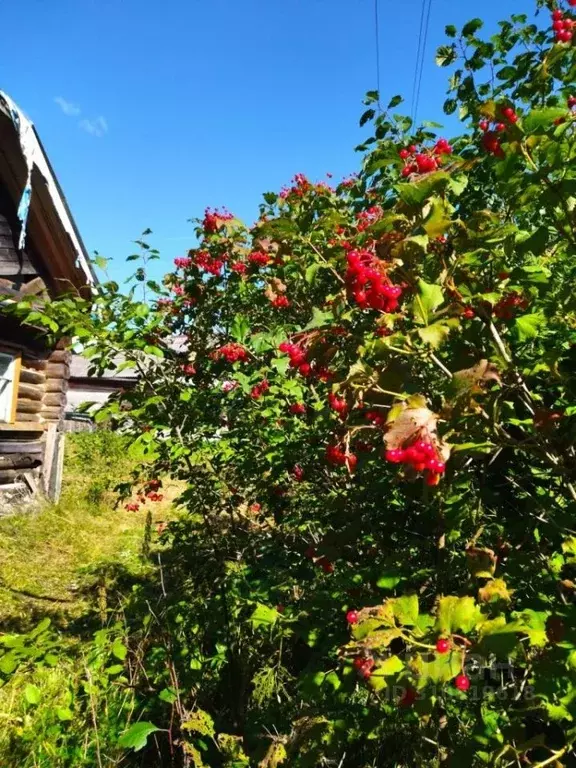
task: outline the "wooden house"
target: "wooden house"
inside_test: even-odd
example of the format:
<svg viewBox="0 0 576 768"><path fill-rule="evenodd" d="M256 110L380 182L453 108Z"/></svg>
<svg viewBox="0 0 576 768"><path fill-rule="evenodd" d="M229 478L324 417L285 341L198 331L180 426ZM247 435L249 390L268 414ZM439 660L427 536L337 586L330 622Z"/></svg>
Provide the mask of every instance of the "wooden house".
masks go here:
<svg viewBox="0 0 576 768"><path fill-rule="evenodd" d="M65 199L34 126L8 96L0 91L0 514L10 495L41 489L54 496L58 464L62 461L63 441L60 437L70 373L70 355L63 342L54 346L49 345L41 330L18 323L1 306L22 296L36 295L44 300L73 291L87 293L96 279L84 246Z"/></svg>

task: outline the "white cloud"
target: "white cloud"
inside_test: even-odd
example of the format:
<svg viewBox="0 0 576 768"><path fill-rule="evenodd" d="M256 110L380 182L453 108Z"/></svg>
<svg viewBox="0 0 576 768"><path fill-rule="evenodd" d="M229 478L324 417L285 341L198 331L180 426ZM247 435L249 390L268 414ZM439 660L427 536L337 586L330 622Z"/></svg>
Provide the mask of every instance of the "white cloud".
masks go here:
<svg viewBox="0 0 576 768"><path fill-rule="evenodd" d="M88 133L96 137L103 137L108 131L108 125L106 120L103 116L99 116L94 119L83 119L79 122L79 126Z"/></svg>
<svg viewBox="0 0 576 768"><path fill-rule="evenodd" d="M79 116L81 113L80 107L68 101L62 97L59 96L54 98L54 102L59 106L64 114L68 116L75 117Z"/></svg>

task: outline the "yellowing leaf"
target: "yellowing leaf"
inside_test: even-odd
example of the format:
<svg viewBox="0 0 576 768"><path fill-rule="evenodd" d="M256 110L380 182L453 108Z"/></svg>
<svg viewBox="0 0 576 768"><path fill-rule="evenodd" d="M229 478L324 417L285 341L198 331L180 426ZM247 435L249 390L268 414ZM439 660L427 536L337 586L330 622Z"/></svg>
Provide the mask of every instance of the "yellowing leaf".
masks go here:
<svg viewBox="0 0 576 768"><path fill-rule="evenodd" d="M416 322L425 325L429 325L431 317L437 308L443 304L444 300L444 295L442 289L439 285L429 284L420 279L418 280L417 292L413 304L413 313Z"/></svg>
<svg viewBox="0 0 576 768"><path fill-rule="evenodd" d="M495 553L489 549L483 549L471 547L466 550L467 565L471 575L476 578L490 578L495 574L497 559Z"/></svg>
<svg viewBox="0 0 576 768"><path fill-rule="evenodd" d="M436 627L440 635L450 635L459 631L468 632L475 628L482 618L479 607L475 603L474 598L468 596L462 597L449 596L445 597L441 597L438 602Z"/></svg>

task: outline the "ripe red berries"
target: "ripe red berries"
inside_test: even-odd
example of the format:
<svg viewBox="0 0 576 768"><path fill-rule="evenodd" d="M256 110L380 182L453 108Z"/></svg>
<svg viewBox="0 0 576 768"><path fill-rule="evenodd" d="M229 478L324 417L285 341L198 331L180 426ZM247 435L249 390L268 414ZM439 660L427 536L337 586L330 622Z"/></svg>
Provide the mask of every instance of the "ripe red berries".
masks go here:
<svg viewBox="0 0 576 768"><path fill-rule="evenodd" d="M242 362L248 360L248 354L242 345L233 342L225 345L216 352L217 356L224 357L229 363Z"/></svg>
<svg viewBox="0 0 576 768"><path fill-rule="evenodd" d="M371 252L367 250L350 250L347 254L348 268L345 277L348 292L354 299L361 309L373 309L390 313L397 311L402 291L401 287L391 284L383 269L381 261Z"/></svg>
<svg viewBox="0 0 576 768"><path fill-rule="evenodd" d="M319 565L326 574L332 574L334 571L334 564L325 557L323 557L318 560L316 564Z"/></svg>
<svg viewBox="0 0 576 768"><path fill-rule="evenodd" d="M571 95L568 99L567 104L568 102L568 107L573 110L576 106L576 96Z"/></svg>
<svg viewBox="0 0 576 768"><path fill-rule="evenodd" d="M295 403L290 406L289 410L291 414L296 415L304 415L306 412L306 405L303 403Z"/></svg>
<svg viewBox="0 0 576 768"><path fill-rule="evenodd" d="M298 482L302 482L304 478L304 472L303 468L299 465L295 465L293 469L292 470L292 475Z"/></svg>
<svg viewBox="0 0 576 768"><path fill-rule="evenodd" d="M426 480L428 484L436 485L441 475L444 474L446 468L445 463L438 458L436 446L432 443L424 440L417 440L405 448L387 450L385 454L386 461L396 464L404 463L412 467L415 472L426 472ZM434 482L428 483L428 478L433 478Z"/></svg>
<svg viewBox="0 0 576 768"><path fill-rule="evenodd" d="M283 294L279 294L273 299L271 303L273 307L278 308L285 308L289 307L291 303L287 296Z"/></svg>
<svg viewBox="0 0 576 768"><path fill-rule="evenodd" d="M479 123L479 127L481 131L486 132L488 129L490 124L488 120L482 119Z"/></svg>
<svg viewBox="0 0 576 768"><path fill-rule="evenodd" d="M450 640L446 638L439 638L436 643L436 649L437 653L441 654L445 654L450 651L451 645Z"/></svg>
<svg viewBox="0 0 576 768"><path fill-rule="evenodd" d="M353 665L356 670L361 677L366 680L370 678L372 674L372 671L375 665L374 659L368 658L356 657L354 660Z"/></svg>
<svg viewBox="0 0 576 768"><path fill-rule="evenodd" d="M398 703L400 707L405 708L409 708L415 703L418 698L418 694L415 689L411 688L407 688L404 692Z"/></svg>
<svg viewBox="0 0 576 768"><path fill-rule="evenodd" d="M258 399L269 390L270 386L268 380L264 380L253 387L250 394L251 398L256 400Z"/></svg>
<svg viewBox="0 0 576 768"><path fill-rule="evenodd" d="M573 19L566 17L561 10L557 9L552 14L553 23L552 28L555 34L556 41L562 43L568 43L572 41L573 37L573 31L576 23ZM568 0L571 7L576 7L576 0Z"/></svg>
<svg viewBox="0 0 576 768"><path fill-rule="evenodd" d="M452 147L446 139L439 139L433 148L429 149L422 148L419 153L417 146L412 145L408 148L404 148L399 151L399 156L406 163L401 172L402 177L407 177L414 173L424 174L432 172L438 169L441 164L441 156L452 154L453 150Z"/></svg>
<svg viewBox="0 0 576 768"><path fill-rule="evenodd" d="M328 396L328 400L330 408L339 414L346 414L348 410L348 406L346 400L342 398L337 397L334 393L330 392Z"/></svg>
<svg viewBox="0 0 576 768"><path fill-rule="evenodd" d="M125 505L125 509L128 511L133 512L137 512L140 508L138 503L129 503Z"/></svg>
<svg viewBox="0 0 576 768"><path fill-rule="evenodd" d="M358 612L354 610L351 610L347 612L346 616L346 620L350 625L354 625L358 623L359 619L359 617Z"/></svg>
<svg viewBox="0 0 576 768"><path fill-rule="evenodd" d="M459 674L455 679L455 685L457 689L464 692L469 690L471 685L470 679L464 674Z"/></svg>
<svg viewBox="0 0 576 768"><path fill-rule="evenodd" d="M326 458L329 463L335 465L345 466L352 472L356 469L358 459L356 455L352 453L346 453L337 446L332 445L328 445L326 449Z"/></svg>

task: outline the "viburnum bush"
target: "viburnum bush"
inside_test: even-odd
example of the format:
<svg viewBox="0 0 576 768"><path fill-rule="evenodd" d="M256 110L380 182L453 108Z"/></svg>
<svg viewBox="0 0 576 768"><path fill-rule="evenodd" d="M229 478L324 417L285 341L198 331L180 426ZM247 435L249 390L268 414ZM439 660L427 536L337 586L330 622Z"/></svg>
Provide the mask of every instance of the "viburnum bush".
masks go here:
<svg viewBox="0 0 576 768"><path fill-rule="evenodd" d="M185 765L336 766L573 766L576 737L576 487L576 135L576 59L572 42L573 5L540 2L536 24L517 14L489 39L480 38L481 20L445 29L450 42L438 50L438 64L453 68L445 113L458 113L462 134L447 140L432 122L418 128L396 112L399 96L381 113L377 93L369 92L361 124L371 124L373 135L358 148L364 156L360 173L339 183L311 181L300 173L279 193L265 193L258 220L249 228L224 210L208 210L196 227L197 244L157 286L141 265L129 296L110 281L99 286L92 302L68 298L30 316L35 323L49 322L84 345L94 370L135 368L139 382L100 410L97 417L133 436L132 453L144 462L129 505L140 515L165 474L184 481L183 515L163 533L162 589L144 631L156 637L142 663L149 673L141 711L167 730L172 751ZM141 242L145 262L158 255Z"/></svg>

